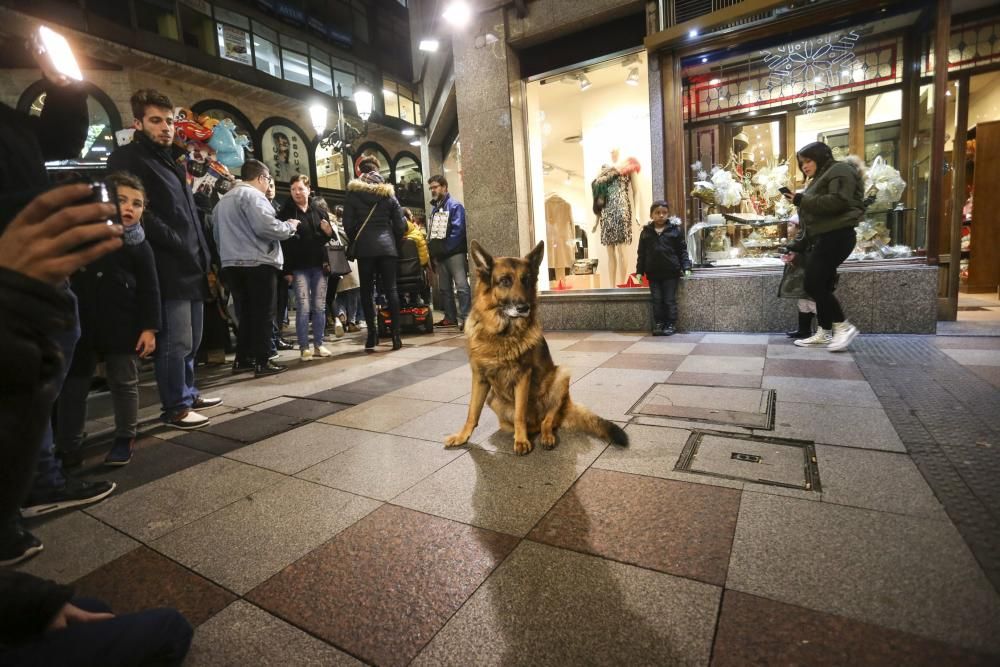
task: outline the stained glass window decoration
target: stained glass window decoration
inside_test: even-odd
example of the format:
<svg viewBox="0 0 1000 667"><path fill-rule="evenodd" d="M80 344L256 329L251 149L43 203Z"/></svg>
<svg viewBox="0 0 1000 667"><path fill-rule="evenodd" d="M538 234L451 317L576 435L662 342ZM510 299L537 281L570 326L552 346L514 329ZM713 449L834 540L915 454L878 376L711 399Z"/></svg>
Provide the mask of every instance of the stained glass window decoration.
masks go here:
<svg viewBox="0 0 1000 667"><path fill-rule="evenodd" d="M1000 62L1000 19L989 20L970 23L953 27L951 32L948 56L948 70L968 69L986 64ZM933 51L933 31L925 36L922 57L922 75L927 76L934 75L935 59Z"/></svg>

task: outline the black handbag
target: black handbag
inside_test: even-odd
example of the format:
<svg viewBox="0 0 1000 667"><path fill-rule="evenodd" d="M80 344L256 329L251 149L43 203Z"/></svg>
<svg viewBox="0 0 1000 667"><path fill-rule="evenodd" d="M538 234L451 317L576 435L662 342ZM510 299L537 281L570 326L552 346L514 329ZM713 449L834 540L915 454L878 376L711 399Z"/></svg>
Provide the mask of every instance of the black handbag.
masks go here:
<svg viewBox="0 0 1000 667"><path fill-rule="evenodd" d="M327 262L330 268L330 275L341 276L349 274L353 271L348 260L345 246L335 226L333 227L334 238L327 243L325 247L327 258Z"/></svg>
<svg viewBox="0 0 1000 667"><path fill-rule="evenodd" d="M368 215L356 234L353 239L350 239L347 245L345 253L346 259L349 261L354 261L358 258L356 257L357 245L357 241L373 214L379 202L376 202L372 207Z"/></svg>

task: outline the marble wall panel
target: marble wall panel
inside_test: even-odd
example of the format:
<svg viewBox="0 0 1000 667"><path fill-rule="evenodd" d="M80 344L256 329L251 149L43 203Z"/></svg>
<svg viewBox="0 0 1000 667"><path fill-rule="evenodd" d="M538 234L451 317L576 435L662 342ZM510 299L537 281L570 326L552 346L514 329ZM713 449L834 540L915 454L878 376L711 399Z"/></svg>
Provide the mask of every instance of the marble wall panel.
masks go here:
<svg viewBox="0 0 1000 667"><path fill-rule="evenodd" d="M470 242L475 240L493 256L520 256L518 223L517 218L517 205L511 200L498 205L467 207L467 237ZM469 187L467 180L464 186Z"/></svg>
<svg viewBox="0 0 1000 667"><path fill-rule="evenodd" d="M715 294L714 279L700 278L693 278L681 282L678 292L679 318L678 329L685 331L713 331L715 324Z"/></svg>
<svg viewBox="0 0 1000 667"><path fill-rule="evenodd" d="M875 301L874 320L874 330L887 333L922 333L933 334L936 330L936 304L938 276L936 267L916 267L912 268L879 271L874 274L873 300Z"/></svg>
<svg viewBox="0 0 1000 667"><path fill-rule="evenodd" d="M605 302L582 302L584 303L546 302L541 302L541 320L543 328L547 331L564 330L603 330L607 328L606 309Z"/></svg>
<svg viewBox="0 0 1000 667"><path fill-rule="evenodd" d="M652 325L652 317L650 301L610 301L605 304L606 314L605 330L626 331L650 330Z"/></svg>
<svg viewBox="0 0 1000 667"><path fill-rule="evenodd" d="M462 144L464 202L471 215L477 208L506 203L516 202L516 176L514 165L514 146L509 106L507 110L496 110L464 116L460 113L461 140Z"/></svg>
<svg viewBox="0 0 1000 667"><path fill-rule="evenodd" d="M460 124L462 115L509 107L507 50L505 46L506 36L502 11L495 10L481 15L477 19L483 30L491 32L499 38L498 42L477 47L476 40L480 35L475 29L456 31L453 41L457 101Z"/></svg>
<svg viewBox="0 0 1000 667"><path fill-rule="evenodd" d="M838 284L835 294L843 309L847 318L863 333L870 333L875 331L874 315L877 297L874 291L874 271L840 271Z"/></svg>
<svg viewBox="0 0 1000 667"><path fill-rule="evenodd" d="M769 272L762 275L763 289L763 299L762 330L769 332L782 332L794 328L797 323L797 299L779 298L777 294L782 274Z"/></svg>
<svg viewBox="0 0 1000 667"><path fill-rule="evenodd" d="M714 331L749 332L763 331L764 327L763 306L763 296L764 282L761 274L743 277L714 279L715 298L714 313L715 311Z"/></svg>

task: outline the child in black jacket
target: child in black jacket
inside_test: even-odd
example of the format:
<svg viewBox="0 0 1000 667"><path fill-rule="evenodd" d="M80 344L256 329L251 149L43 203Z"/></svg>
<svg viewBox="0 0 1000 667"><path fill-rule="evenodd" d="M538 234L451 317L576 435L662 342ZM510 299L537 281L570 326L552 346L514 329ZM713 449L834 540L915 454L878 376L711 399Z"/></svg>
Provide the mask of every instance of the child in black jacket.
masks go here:
<svg viewBox="0 0 1000 667"><path fill-rule="evenodd" d="M676 292L679 278L690 276L692 264L688 254L683 231L678 218L671 218L669 205L664 199L653 202L650 211L651 221L644 226L639 236L638 256L636 273L640 281L644 274L648 280L653 303L654 319L653 336L674 335L677 316Z"/></svg>

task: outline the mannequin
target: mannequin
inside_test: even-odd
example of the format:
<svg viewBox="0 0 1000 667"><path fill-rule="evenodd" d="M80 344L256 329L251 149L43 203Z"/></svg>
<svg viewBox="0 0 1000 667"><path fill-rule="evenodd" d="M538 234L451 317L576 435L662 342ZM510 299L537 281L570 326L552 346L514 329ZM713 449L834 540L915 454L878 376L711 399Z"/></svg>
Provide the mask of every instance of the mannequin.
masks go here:
<svg viewBox="0 0 1000 667"><path fill-rule="evenodd" d="M572 246L575 240L573 225L571 204L557 194L551 193L546 197L545 204L546 228L548 265L550 269L554 271L556 280L568 274L574 260Z"/></svg>
<svg viewBox="0 0 1000 667"><path fill-rule="evenodd" d="M619 162L619 149L614 147L611 151L612 165L603 165L599 175L592 183L594 202L595 224L591 233L595 233L600 229L600 242L608 248L608 270L612 287L625 282L627 273L625 250L632 243L633 223L641 228L637 215L639 208L638 195L633 175L639 173L641 166L635 158L629 157Z"/></svg>

